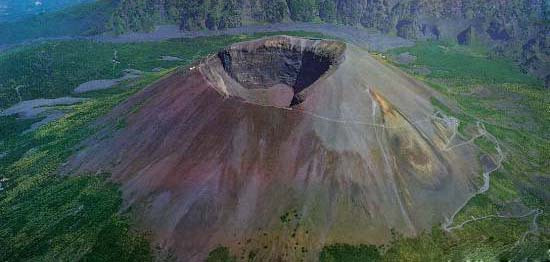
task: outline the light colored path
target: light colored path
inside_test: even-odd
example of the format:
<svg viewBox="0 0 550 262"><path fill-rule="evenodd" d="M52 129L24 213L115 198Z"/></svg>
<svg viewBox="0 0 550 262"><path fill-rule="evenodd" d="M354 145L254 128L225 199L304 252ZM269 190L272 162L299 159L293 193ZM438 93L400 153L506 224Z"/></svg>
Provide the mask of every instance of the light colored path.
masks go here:
<svg viewBox="0 0 550 262"><path fill-rule="evenodd" d="M213 31L208 30L191 32L187 31L181 31L177 25L169 25L157 26L154 32L134 33L129 33L117 36L106 34L91 36L67 36L40 38L28 40L12 45L0 45L0 53L17 46L50 41L83 40L90 40L102 42L121 43L150 42L160 41L177 38L190 38L225 35L235 35L259 33L264 32L297 31L302 31L323 33L328 36L339 38L371 51L385 51L392 48L413 46L415 42L400 37L387 35L379 32L363 28L349 26L328 24L306 23L275 23L277 24L255 25L247 25L239 27Z"/></svg>
<svg viewBox="0 0 550 262"><path fill-rule="evenodd" d="M185 59L179 58L181 57L169 56L161 56L159 59L159 60L164 61L182 61Z"/></svg>
<svg viewBox="0 0 550 262"><path fill-rule="evenodd" d="M142 72L138 70L132 70L130 69L125 71L124 76L116 79L110 79L94 80L86 82L81 84L76 88L75 87L74 92L78 94L93 91L107 89L111 88L124 81L132 79L139 78L142 74Z"/></svg>
<svg viewBox="0 0 550 262"><path fill-rule="evenodd" d="M502 151L499 143L497 139L488 132L486 131L485 127L482 122L479 121L477 122L478 132L480 135L474 137L466 142L469 143L473 143L475 139L476 139L482 136L486 137L490 141L494 144L498 155L497 164L494 168L483 173L483 185L479 188L477 192L470 197L454 212L450 218L446 219L445 223L443 223L443 229L448 232L449 232L456 228L452 226L455 218L458 213L466 206L468 202L476 196L484 193L489 190L490 184L490 174L496 171L502 167L502 163L504 160L504 155ZM462 143L454 146L449 147L448 150L466 144L466 143Z"/></svg>
<svg viewBox="0 0 550 262"><path fill-rule="evenodd" d="M86 100L85 98L67 97L60 97L62 98L48 99L37 99L24 101L20 102L5 110L0 112L0 116L16 115L23 118L31 118L35 117L44 112L50 109L54 106L63 105L70 105L82 102Z"/></svg>
<svg viewBox="0 0 550 262"><path fill-rule="evenodd" d="M492 218L509 219L518 219L533 216L533 219L529 229L525 232L515 244L514 247L524 242L527 236L538 231L538 225L537 220L539 216L543 214L543 210L539 209L533 209L521 215L502 215L498 214L479 217L473 217L457 225L453 226L454 220L456 216L467 204L472 198L489 190L490 186L490 174L501 168L504 160L504 156L499 142L492 134L488 132L482 122L478 120L477 124L478 130L478 134L467 141L453 146L447 147L448 151L456 147L473 143L477 138L484 137L493 143L498 154L497 165L493 168L483 173L484 184L482 186L477 192L464 202L462 206L454 212L452 216L443 224L443 229L448 232L459 229L461 229L466 225L474 222ZM451 143L452 139L448 141ZM452 137L456 134L455 132Z"/></svg>
<svg viewBox="0 0 550 262"><path fill-rule="evenodd" d="M56 106L77 104L86 100L85 98L65 97L53 99L38 99L22 101L11 107L5 110L0 112L0 117L14 115L20 118L28 118L45 117L44 119L32 124L30 128L24 131L23 134L33 131L49 123L57 120L61 118L65 115L62 111L52 109ZM4 156L0 155L0 159Z"/></svg>
<svg viewBox="0 0 550 262"><path fill-rule="evenodd" d="M24 133L21 134L25 134L34 131L43 126L49 123L57 120L65 116L65 112L64 114L63 112L54 110L55 111L47 112L47 113L46 117L40 121L32 124L30 128L22 132Z"/></svg>
<svg viewBox="0 0 550 262"><path fill-rule="evenodd" d="M106 35L95 36L90 38L98 41L119 43L140 42L159 41L176 38L190 38L223 35L233 35L248 34L266 32L297 31L318 32L330 36L340 38L361 47L366 48L372 51L383 51L394 48L414 45L413 41L395 36L391 36L367 29L349 26L328 24L306 23L274 23L276 24L258 25L247 25L235 28L213 31L209 30L189 32L189 31L180 31L179 26L173 25L158 26L155 31L147 33L129 33L118 36Z"/></svg>
<svg viewBox="0 0 550 262"><path fill-rule="evenodd" d="M23 102L22 97L20 93L20 88L25 87L21 85L20 85L15 88L18 98L19 102L22 102L22 100Z"/></svg>

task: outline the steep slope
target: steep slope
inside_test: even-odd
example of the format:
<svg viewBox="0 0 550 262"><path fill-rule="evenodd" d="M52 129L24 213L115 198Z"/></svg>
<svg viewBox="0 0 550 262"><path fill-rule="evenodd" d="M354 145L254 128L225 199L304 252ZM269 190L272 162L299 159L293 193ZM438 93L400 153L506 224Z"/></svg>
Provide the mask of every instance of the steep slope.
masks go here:
<svg viewBox="0 0 550 262"><path fill-rule="evenodd" d="M435 111L430 102L435 93L399 71L381 63L360 48L334 41L300 39L282 36L237 44L208 57L190 69L174 73L131 98L96 125L104 130L83 144L80 151L64 166L64 172L74 174L110 172L114 181L121 183L126 206L135 210L144 226L152 230L155 241L163 249L176 254L181 261L200 261L212 249L219 245L227 246L240 255L254 254L260 260L314 260L322 245L333 243L385 243L391 239L392 230L405 235L415 235L450 216L476 189L474 181L481 173L477 148L467 143L452 148L447 145L455 126L454 121ZM118 129L109 126L122 121L125 125Z"/></svg>

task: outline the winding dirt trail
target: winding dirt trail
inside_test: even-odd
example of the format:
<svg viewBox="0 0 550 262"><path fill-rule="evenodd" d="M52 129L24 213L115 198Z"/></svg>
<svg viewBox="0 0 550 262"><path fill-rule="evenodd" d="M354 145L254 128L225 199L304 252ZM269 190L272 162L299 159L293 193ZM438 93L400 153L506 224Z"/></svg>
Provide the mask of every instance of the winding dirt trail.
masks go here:
<svg viewBox="0 0 550 262"><path fill-rule="evenodd" d="M475 123L478 127L478 134L474 136L470 139L466 141L453 145L452 144L452 143L458 132L458 119L456 119L452 118L457 122L454 123L457 123L453 125L453 133L451 137L448 141L444 151L450 151L458 147L474 143L474 141L478 139L487 135L487 133L484 127L479 126L483 124L480 122Z"/></svg>
<svg viewBox="0 0 550 262"><path fill-rule="evenodd" d="M486 129L484 125L481 121L477 121L478 134L467 141L453 146L447 147L447 151L462 145L474 143L475 140L479 138L484 137L494 144L498 155L497 165L490 170L483 173L483 177L484 183L480 189L463 203L460 208L457 209L450 218L446 219L446 222L442 226L447 233L457 229L461 229L466 225L474 222L492 218L509 219L518 219L533 216L532 223L530 227L515 244L514 247L524 242L527 236L538 231L538 225L537 220L539 216L543 214L543 209L533 209L521 215L503 215L497 214L478 217L473 217L457 225L453 226L454 220L456 216L467 204L472 199L476 196L484 193L490 189L490 175L494 172L501 168L504 160L504 156L499 141L490 133ZM451 138L455 137L458 125L457 125ZM448 146L452 141L450 138Z"/></svg>
<svg viewBox="0 0 550 262"><path fill-rule="evenodd" d="M167 25L157 26L153 32L133 32L120 35L103 34L91 36L68 36L46 37L24 40L17 43L0 45L0 53L8 50L14 47L50 41L87 40L112 43L127 43L154 42L180 38L191 38L226 35L236 35L269 32L298 31L315 32L322 33L328 36L339 38L372 51L385 51L393 48L413 46L415 42L403 38L386 34L372 30L350 26L300 22L294 22L290 23L282 23L250 25L244 25L240 27L217 30L193 31L181 31L178 25Z"/></svg>
<svg viewBox="0 0 550 262"><path fill-rule="evenodd" d="M538 231L537 219L544 211L540 209L532 209L524 214L515 216L511 215L501 215L497 214L474 218L465 221L458 225L453 226L455 218L474 197L488 191L490 187L490 175L501 168L505 157L500 144L496 137L486 130L485 121L478 119L476 123L478 133L466 141L455 144L452 143L458 135L458 128L460 124L460 120L453 117L448 116L437 110L434 114L425 117L425 118L410 122L410 124L415 124L428 121L437 120L443 121L447 126L452 128L452 133L447 142L444 151L450 151L462 146L472 144L478 139L484 137L494 144L497 155L496 163L495 167L483 172L483 184L478 191L468 198L464 202L443 224L443 229L448 232L462 228L467 224L482 220L493 218L510 219L518 219L533 216L532 225L529 230L524 233L516 245L519 245L530 234ZM374 128L381 128L398 129L404 127L389 127L382 124L378 124L374 122L368 122L346 119L338 119L330 118L307 111L297 109L282 107L276 107L278 108L311 116L311 117L341 124L361 125ZM377 105L373 102L373 120ZM408 217L404 211L405 218Z"/></svg>
<svg viewBox="0 0 550 262"><path fill-rule="evenodd" d="M351 26L328 24L300 22L292 22L290 23L254 24L220 30L192 31L181 31L179 26L169 25L157 26L154 32L140 33L128 33L116 36L106 34L89 37L91 39L102 42L124 43L133 42L141 42L158 41L176 38L192 38L209 36L232 35L250 34L254 33L271 32L296 31L316 32L342 39L361 47L376 51L385 51L393 48L410 46L415 45L413 41L372 30Z"/></svg>
<svg viewBox="0 0 550 262"><path fill-rule="evenodd" d="M542 215L542 210L538 209L534 209L529 211L524 214L515 216L511 215L504 215L496 214L479 217L472 217L472 218L452 227L449 227L448 230L451 230L460 229L467 224L487 219L495 218L512 219L516 219L528 217L534 215L533 223L533 227L534 229L538 229L538 224L536 223L536 219L541 213ZM523 240L527 234L532 231L534 230L532 229L528 231L522 236Z"/></svg>
<svg viewBox="0 0 550 262"><path fill-rule="evenodd" d="M23 100L22 97L20 93L20 88L25 87L21 85L20 85L16 87L15 90L17 94L19 101L20 102L24 101Z"/></svg>
<svg viewBox="0 0 550 262"><path fill-rule="evenodd" d="M525 241L525 239L529 234L534 233L538 231L539 227L538 228L537 218L544 213L542 209L535 209L531 211L535 211L534 214L532 222L531 227L528 231L526 231L518 241L515 246L519 245L520 244Z"/></svg>
<svg viewBox="0 0 550 262"><path fill-rule="evenodd" d="M477 121L476 124L477 125L479 134L475 136L471 139L463 143L447 148L449 150L469 143L473 143L476 139L481 137L485 137L489 140L494 144L498 154L497 165L492 169L483 173L483 180L484 182L480 189L470 197L454 212L450 218L446 219L445 223L443 223L443 229L448 232L449 232L457 228L461 228L463 226L457 227L453 227L452 225L457 214L466 206L468 202L476 196L484 193L489 190L490 184L490 174L496 171L502 167L502 163L504 160L504 155L501 149L500 144L496 138L488 132L485 127L481 121ZM457 128L460 123L458 121Z"/></svg>

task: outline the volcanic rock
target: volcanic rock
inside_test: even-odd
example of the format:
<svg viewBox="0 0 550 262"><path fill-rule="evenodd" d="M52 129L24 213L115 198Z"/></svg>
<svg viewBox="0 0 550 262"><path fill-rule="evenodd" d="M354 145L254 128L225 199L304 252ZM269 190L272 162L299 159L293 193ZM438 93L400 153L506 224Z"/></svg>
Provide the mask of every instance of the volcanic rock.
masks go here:
<svg viewBox="0 0 550 262"><path fill-rule="evenodd" d="M112 180L121 183L125 205L135 211L141 225L151 230L155 243L175 253L180 261L202 261L211 249L221 245L229 247L236 255L254 252L258 261L281 260L315 260L323 245L334 243L384 243L390 240L392 229L407 236L416 235L445 220L476 190L475 180L481 172L477 149L468 143L448 150L447 141L453 131L451 124L431 105L430 98L445 100L428 88L400 71L373 58L363 49L336 41L316 40L280 36L236 44L204 59L190 68L173 73L132 97L99 122L97 126L110 126L84 143L81 151L74 155L65 167L64 172L75 174L102 171L112 173ZM125 118L127 126L116 130L114 123Z"/></svg>

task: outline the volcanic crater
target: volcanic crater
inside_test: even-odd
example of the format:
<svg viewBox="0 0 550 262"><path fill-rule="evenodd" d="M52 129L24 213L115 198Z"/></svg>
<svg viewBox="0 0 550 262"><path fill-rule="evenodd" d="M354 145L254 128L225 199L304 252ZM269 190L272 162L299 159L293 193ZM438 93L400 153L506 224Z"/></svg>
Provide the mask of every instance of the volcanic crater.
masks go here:
<svg viewBox="0 0 550 262"><path fill-rule="evenodd" d="M162 79L131 97L97 124L105 129L83 143L65 166L63 172L74 174L108 172L112 174L111 179L121 184L125 206L132 207L141 225L152 232L155 243L163 250L174 253L180 261L202 261L213 248L224 245L237 254L253 252L259 261L316 261L319 250L325 245L335 243L362 244L366 243L381 244L391 240L393 230L408 236L416 235L451 216L477 189L476 181L481 174L477 147L468 143L450 150L447 146L454 129L431 104L432 98L446 103L443 97L399 70L376 59L363 49L337 41L277 36L233 45L204 59L190 69L182 69ZM115 127L120 118L128 124L120 130Z"/></svg>
<svg viewBox="0 0 550 262"><path fill-rule="evenodd" d="M258 45L236 45L219 52L217 56L221 62L225 71L235 80L246 89L274 89L283 101L290 100L288 107L301 103L304 99L299 94L320 78L332 68L340 63L343 58L345 47L334 42L330 45L315 45L316 42L311 40L295 42L276 40L266 41ZM288 94L293 94L289 100Z"/></svg>

